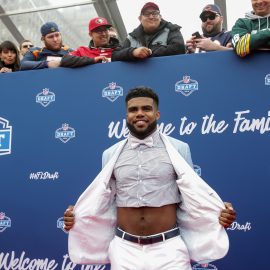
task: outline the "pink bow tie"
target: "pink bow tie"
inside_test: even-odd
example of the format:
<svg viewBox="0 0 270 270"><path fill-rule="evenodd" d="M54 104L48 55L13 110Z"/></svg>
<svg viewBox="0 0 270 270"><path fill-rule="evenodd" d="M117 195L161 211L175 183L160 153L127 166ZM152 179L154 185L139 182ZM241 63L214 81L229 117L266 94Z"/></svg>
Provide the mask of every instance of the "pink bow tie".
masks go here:
<svg viewBox="0 0 270 270"><path fill-rule="evenodd" d="M149 147L153 147L153 139L152 137L148 137L145 139L141 140L135 137L132 137L129 139L131 144L131 148L134 149L138 147L139 145L143 144Z"/></svg>

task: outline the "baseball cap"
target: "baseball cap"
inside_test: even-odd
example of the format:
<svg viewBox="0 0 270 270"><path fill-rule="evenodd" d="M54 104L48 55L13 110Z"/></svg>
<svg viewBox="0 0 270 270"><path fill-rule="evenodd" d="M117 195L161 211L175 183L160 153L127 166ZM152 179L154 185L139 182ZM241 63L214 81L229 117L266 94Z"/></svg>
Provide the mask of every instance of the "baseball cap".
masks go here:
<svg viewBox="0 0 270 270"><path fill-rule="evenodd" d="M142 7L141 12L142 14L143 12L144 11L148 8L153 8L151 9L159 10L159 9L158 5L152 2L148 2Z"/></svg>
<svg viewBox="0 0 270 270"><path fill-rule="evenodd" d="M46 36L48 34L54 32L59 32L59 29L56 23L52 22L46 22L46 23L42 25L40 30L42 35L42 36Z"/></svg>
<svg viewBox="0 0 270 270"><path fill-rule="evenodd" d="M222 16L222 14L219 6L215 4L210 4L206 5L203 9L201 15L200 13L200 18L204 13L209 12L216 14L218 14Z"/></svg>
<svg viewBox="0 0 270 270"><path fill-rule="evenodd" d="M107 26L105 27L110 28L112 25L108 23L107 19L105 18L97 17L92 19L91 19L89 23L89 32L94 30L94 29L99 27L102 26Z"/></svg>

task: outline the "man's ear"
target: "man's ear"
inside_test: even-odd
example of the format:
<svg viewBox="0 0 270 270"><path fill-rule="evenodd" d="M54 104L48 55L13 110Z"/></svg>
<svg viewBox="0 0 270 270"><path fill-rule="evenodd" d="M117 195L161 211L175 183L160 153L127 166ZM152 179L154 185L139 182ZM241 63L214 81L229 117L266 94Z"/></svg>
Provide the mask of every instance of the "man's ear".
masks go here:
<svg viewBox="0 0 270 270"><path fill-rule="evenodd" d="M156 120L159 120L160 118L160 111L157 111L156 114Z"/></svg>
<svg viewBox="0 0 270 270"><path fill-rule="evenodd" d="M42 36L41 39L41 41L45 42L44 41L44 36Z"/></svg>

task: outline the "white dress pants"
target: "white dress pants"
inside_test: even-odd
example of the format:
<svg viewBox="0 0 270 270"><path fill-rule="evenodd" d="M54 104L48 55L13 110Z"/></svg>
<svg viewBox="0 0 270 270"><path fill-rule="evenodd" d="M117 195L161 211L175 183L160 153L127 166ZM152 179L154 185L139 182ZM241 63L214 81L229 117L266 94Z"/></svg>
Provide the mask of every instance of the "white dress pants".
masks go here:
<svg viewBox="0 0 270 270"><path fill-rule="evenodd" d="M125 240L117 236L116 235L112 241L111 241L109 249L109 256L111 264L111 270L191 270L190 260L187 248L180 235L161 242L153 244L146 245L142 245Z"/></svg>

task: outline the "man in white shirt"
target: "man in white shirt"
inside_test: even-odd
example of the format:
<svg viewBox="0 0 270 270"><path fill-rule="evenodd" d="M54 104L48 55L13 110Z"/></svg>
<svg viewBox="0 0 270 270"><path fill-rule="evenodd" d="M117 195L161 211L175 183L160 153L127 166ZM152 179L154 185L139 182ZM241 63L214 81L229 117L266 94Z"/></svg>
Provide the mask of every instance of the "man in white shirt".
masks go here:
<svg viewBox="0 0 270 270"><path fill-rule="evenodd" d="M235 212L230 204L224 206L217 194L193 171L189 146L183 142L161 134L157 130L157 120L161 117L158 108L159 100L157 95L152 89L145 87L137 87L129 91L126 97L127 121L130 132L128 139L115 144L104 152L102 157L103 169L96 178L81 196L74 207L68 208L64 215L65 229L70 230L69 241L69 252L71 260L76 263L89 264L110 262L112 270L136 269L191 270L190 260L206 262L223 257L228 249L228 241L226 233L221 225L228 227L235 219Z"/></svg>

